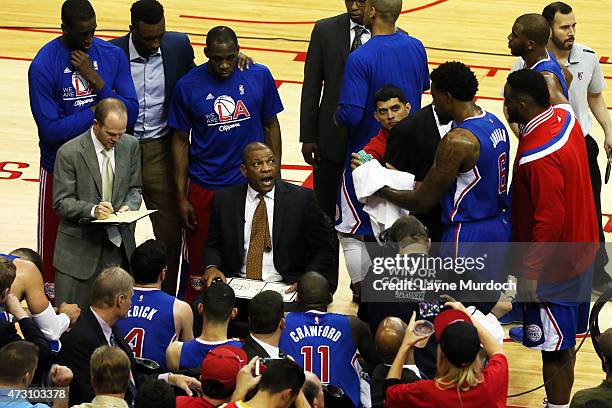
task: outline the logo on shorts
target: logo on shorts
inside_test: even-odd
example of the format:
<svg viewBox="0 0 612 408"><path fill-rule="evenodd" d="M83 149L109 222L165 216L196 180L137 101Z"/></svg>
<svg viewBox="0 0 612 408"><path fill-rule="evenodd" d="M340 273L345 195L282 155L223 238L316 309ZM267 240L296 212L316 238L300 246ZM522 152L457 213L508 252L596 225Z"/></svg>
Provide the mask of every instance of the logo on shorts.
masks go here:
<svg viewBox="0 0 612 408"><path fill-rule="evenodd" d="M44 286L44 290L45 294L49 299L53 299L55 298L54 291L54 283L45 283Z"/></svg>
<svg viewBox="0 0 612 408"><path fill-rule="evenodd" d="M196 290L200 291L204 289L204 279L200 276L198 276L190 275L190 281L191 287L195 290Z"/></svg>
<svg viewBox="0 0 612 408"><path fill-rule="evenodd" d="M582 80L583 78L583 72L578 72L578 76L577 74L579 80Z"/></svg>
<svg viewBox="0 0 612 408"><path fill-rule="evenodd" d="M530 341L531 342L538 342L542 337L542 330L538 325L534 324L530 324L526 326L525 334L526 340Z"/></svg>

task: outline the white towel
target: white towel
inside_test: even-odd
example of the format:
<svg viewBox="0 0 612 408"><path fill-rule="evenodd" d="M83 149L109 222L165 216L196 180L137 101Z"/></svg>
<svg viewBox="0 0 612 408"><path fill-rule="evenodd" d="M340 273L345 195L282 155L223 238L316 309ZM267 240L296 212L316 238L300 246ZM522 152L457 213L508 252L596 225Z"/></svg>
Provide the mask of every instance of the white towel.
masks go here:
<svg viewBox="0 0 612 408"><path fill-rule="evenodd" d="M409 214L409 211L405 210L386 200L374 195L377 191L386 186L399 190L414 190L415 179L413 174L385 168L376 160L371 160L357 168L352 172L353 182L357 198L360 202L365 203L363 210L369 214L374 234L377 240L380 233L391 226L399 217Z"/></svg>

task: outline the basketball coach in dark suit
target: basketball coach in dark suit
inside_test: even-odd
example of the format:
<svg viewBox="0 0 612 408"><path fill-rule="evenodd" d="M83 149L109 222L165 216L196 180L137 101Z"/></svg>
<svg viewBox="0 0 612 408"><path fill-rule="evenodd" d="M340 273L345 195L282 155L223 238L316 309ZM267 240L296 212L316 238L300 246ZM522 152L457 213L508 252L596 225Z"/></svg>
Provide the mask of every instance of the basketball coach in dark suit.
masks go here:
<svg viewBox="0 0 612 408"><path fill-rule="evenodd" d="M173 90L178 80L195 66L193 49L187 36L183 33L166 31L163 6L158 1L138 0L131 7L131 22L129 34L109 41L123 50L129 60L131 74L139 101L139 113L134 129L128 129L128 133L134 135L141 142L143 197L147 208L159 210L150 216L155 236L166 246L168 270L162 288L171 295L175 295L182 237L182 233L176 201L167 198L175 193L170 144L170 130L167 124L168 109Z"/></svg>
<svg viewBox="0 0 612 408"><path fill-rule="evenodd" d="M325 276L334 290L337 286L338 270L333 260L334 254L331 243L332 228L329 219L320 209L311 190L274 179L277 164L272 150L264 144L257 142L245 146L241 170L249 182L216 191L213 200L211 221L207 246L204 255L204 263L207 267L204 277L208 286L214 278L236 277L240 276L267 281L282 281L295 286L303 272L314 270Z"/></svg>
<svg viewBox="0 0 612 408"><path fill-rule="evenodd" d="M74 375L69 392L69 406L89 402L96 396L91 383L90 358L95 349L101 346L111 346L120 348L127 354L131 363L131 376L125 396L126 401L131 402L140 383L144 382L148 377L141 367L137 364L132 351L125 341L115 323L126 316L131 306L131 300L133 293L133 279L124 269L117 267L113 267L103 270L93 284L91 306L84 309L74 326L68 331L64 333L60 339L62 346L58 355L58 362L70 368ZM196 380L182 375L161 375L169 383L181 388L190 395L188 389L190 384L199 384Z"/></svg>
<svg viewBox="0 0 612 408"><path fill-rule="evenodd" d="M135 248L134 230L135 224L127 225L90 224L93 219L107 219L112 213L139 209L141 204L141 172L139 143L132 135L124 134L127 124L127 113L124 103L117 99L107 97L97 105L92 128L76 138L66 143L59 149L54 169L53 201L55 210L61 218L57 236L53 262L55 270L56 302L76 303L83 311L89 306L91 288L97 275L108 265L122 265L128 269L128 261Z"/></svg>

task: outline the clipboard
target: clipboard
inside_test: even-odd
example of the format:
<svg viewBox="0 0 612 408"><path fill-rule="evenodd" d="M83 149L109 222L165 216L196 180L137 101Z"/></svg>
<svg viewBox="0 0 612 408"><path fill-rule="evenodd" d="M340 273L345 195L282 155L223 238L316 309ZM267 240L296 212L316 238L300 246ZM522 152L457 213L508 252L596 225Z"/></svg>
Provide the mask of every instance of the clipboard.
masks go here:
<svg viewBox="0 0 612 408"><path fill-rule="evenodd" d="M158 210L137 210L135 211L128 211L120 213L114 213L106 219L100 220L94 220L89 223L96 224L109 224L113 225L124 224L130 224L140 219L148 216Z"/></svg>

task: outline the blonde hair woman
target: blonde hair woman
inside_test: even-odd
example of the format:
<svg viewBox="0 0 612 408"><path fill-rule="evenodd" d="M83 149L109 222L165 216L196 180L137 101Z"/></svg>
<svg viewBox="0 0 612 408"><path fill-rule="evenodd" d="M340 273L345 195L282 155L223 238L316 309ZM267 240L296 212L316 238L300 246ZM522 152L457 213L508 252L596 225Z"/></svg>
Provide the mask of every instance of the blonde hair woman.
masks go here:
<svg viewBox="0 0 612 408"><path fill-rule="evenodd" d="M414 345L425 340L426 336L415 334L415 315L413 315L401 345L387 376L386 407L415 407L419 408L438 407L460 407L465 408L506 407L508 384L508 363L502 347L488 331L478 321L472 321L461 303L454 302L445 304L449 309L439 314L434 321L434 334L438 343L437 374L434 380L421 380L406 384L399 383L402 367ZM487 366L483 368L479 356L481 345L489 360Z"/></svg>

